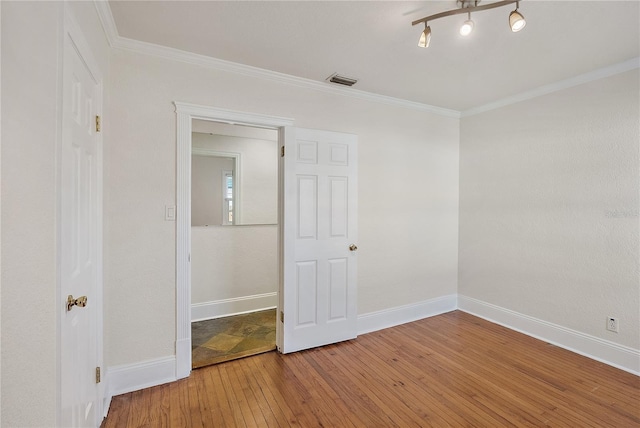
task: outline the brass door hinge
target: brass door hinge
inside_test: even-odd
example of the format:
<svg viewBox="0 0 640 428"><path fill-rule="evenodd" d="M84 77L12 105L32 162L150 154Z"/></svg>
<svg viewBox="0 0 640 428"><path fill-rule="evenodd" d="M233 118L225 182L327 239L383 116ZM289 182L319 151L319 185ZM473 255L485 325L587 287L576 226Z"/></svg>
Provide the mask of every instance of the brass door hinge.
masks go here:
<svg viewBox="0 0 640 428"><path fill-rule="evenodd" d="M284 322L284 313L282 310L280 313L280 320L283 324Z"/></svg>
<svg viewBox="0 0 640 428"><path fill-rule="evenodd" d="M101 117L98 115L97 114L95 119L96 121L96 132L101 132Z"/></svg>
<svg viewBox="0 0 640 428"><path fill-rule="evenodd" d="M100 367L96 367L96 373L95 371L96 380L96 384L101 382L101 371Z"/></svg>
<svg viewBox="0 0 640 428"><path fill-rule="evenodd" d="M283 145L281 148L281 157L284 157L285 153L285 148Z"/></svg>

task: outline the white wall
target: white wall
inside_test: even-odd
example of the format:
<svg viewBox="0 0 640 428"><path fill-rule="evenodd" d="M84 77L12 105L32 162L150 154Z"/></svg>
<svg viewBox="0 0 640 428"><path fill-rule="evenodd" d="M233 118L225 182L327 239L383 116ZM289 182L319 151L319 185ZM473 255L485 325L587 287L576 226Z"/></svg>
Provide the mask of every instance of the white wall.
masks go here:
<svg viewBox="0 0 640 428"><path fill-rule="evenodd" d="M196 227L192 228L192 303L202 305L208 303L212 306L221 306L215 302L232 299L231 300L269 293L276 293L278 288L277 239L278 227L274 225L247 225L243 226L230 226ZM229 302L223 306L233 313L250 309L236 309L233 302ZM258 299L257 304L261 305L264 299ZM222 315L214 311L213 315L217 316ZM251 309L261 309L260 305Z"/></svg>
<svg viewBox="0 0 640 428"><path fill-rule="evenodd" d="M223 135L212 135L201 133L192 133L192 148L236 153L240 153L241 163L239 182L241 187L239 204L240 210L239 224L276 224L278 220L277 215L278 187L278 158L277 131L269 130L274 135L274 140L269 140Z"/></svg>
<svg viewBox="0 0 640 428"><path fill-rule="evenodd" d="M2 114L1 112L2 102L0 101L0 189L2 188L2 161L1 163L2 155L2 134L1 130ZM0 426L2 426L2 360L1 345L0 348ZM1 197L0 199L0 273L2 272L2 244L1 246L2 238L2 208ZM2 307L1 293L2 287L2 275L0 274L0 337L1 335ZM0 53L0 100L2 99L2 60L2 56ZM2 5L0 2L0 27L1 29L2 11ZM2 31L0 31L0 47L2 44Z"/></svg>
<svg viewBox="0 0 640 428"><path fill-rule="evenodd" d="M57 396L58 349L56 340L58 309L62 307L57 293L56 236L56 147L59 136L60 87L58 77L64 6L61 2L3 2L1 22L2 88L2 166L1 170L2 228L1 246L2 262L2 306L1 310L2 364L1 404L2 426L56 426ZM107 73L108 48L93 3L69 3L69 7L76 17L104 74Z"/></svg>
<svg viewBox="0 0 640 428"><path fill-rule="evenodd" d="M294 118L296 126L351 133L359 135L359 313L363 314L456 293L457 276L458 150L459 120L420 111L341 96L119 50L112 54L110 108L111 136L105 159L106 213L106 360L108 365L128 364L175 354L175 223L164 221L164 206L175 203L176 128L173 100L234 110Z"/></svg>
<svg viewBox="0 0 640 428"><path fill-rule="evenodd" d="M259 131L273 138L273 141L229 135L193 132L192 145L194 149L239 153L241 166L238 184L241 188L240 199L233 202L241 209L240 226L202 227L192 227L191 271L192 275L192 319L197 320L252 310L257 310L278 304L276 296L262 296L268 293L276 293L278 289L277 241L278 159L277 132L272 130L251 129L246 127L235 127L245 131ZM194 223L196 219L197 198L202 192L198 190L199 186L195 180L196 170L201 167L197 158L205 158L209 156L193 156L192 161L192 225L203 225L202 221ZM221 199L221 169L217 168L215 178L202 171L202 176L209 175L209 182L217 181L217 198Z"/></svg>
<svg viewBox="0 0 640 428"><path fill-rule="evenodd" d="M223 225L223 171L232 171L234 176L235 163L234 159L213 156L201 155L192 155L191 201L191 224L194 226Z"/></svg>
<svg viewBox="0 0 640 428"><path fill-rule="evenodd" d="M625 73L462 119L460 153L460 228L459 293L522 314L635 349L640 349L639 206L639 73L637 69ZM605 330L606 316L619 317L621 331L617 334Z"/></svg>
<svg viewBox="0 0 640 428"><path fill-rule="evenodd" d="M54 303L56 298L55 233L55 172L57 61L57 29L60 6L54 3L43 5L9 3L3 2L2 9L2 126L2 335L2 417L4 426L50 424L55 422L56 352L56 312ZM24 411L28 408L40 408L39 412ZM38 126L33 126L33 117L38 117ZM21 40L20 45L9 40ZM26 302L18 305L6 302Z"/></svg>

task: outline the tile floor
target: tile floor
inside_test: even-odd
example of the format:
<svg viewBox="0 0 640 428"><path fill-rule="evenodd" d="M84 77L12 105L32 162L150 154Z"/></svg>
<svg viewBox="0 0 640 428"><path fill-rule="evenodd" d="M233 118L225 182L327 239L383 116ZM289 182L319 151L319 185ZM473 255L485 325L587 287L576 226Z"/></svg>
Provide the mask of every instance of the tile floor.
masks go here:
<svg viewBox="0 0 640 428"><path fill-rule="evenodd" d="M276 349L275 333L276 313L275 309L197 322L192 323L192 369L270 351Z"/></svg>

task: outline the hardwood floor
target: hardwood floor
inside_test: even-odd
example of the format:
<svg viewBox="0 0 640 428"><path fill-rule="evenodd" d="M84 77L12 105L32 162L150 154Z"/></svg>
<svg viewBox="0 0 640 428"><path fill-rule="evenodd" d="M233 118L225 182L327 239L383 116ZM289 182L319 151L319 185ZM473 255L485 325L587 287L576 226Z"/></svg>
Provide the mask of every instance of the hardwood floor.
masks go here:
<svg viewBox="0 0 640 428"><path fill-rule="evenodd" d="M458 311L360 336L356 340L287 355L273 352L195 370L188 379L115 397L103 427L446 427L493 427L506 426L529 427L640 427L640 377L633 375Z"/></svg>

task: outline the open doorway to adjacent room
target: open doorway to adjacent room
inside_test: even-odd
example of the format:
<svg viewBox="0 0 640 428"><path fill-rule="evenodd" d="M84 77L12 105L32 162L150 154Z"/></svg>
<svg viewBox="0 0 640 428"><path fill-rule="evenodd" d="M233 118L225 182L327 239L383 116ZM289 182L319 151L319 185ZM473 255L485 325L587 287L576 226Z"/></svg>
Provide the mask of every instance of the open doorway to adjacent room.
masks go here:
<svg viewBox="0 0 640 428"><path fill-rule="evenodd" d="M192 123L191 150L191 310L192 369L276 349L276 309L278 302L279 261L278 256L278 130L193 119Z"/></svg>

